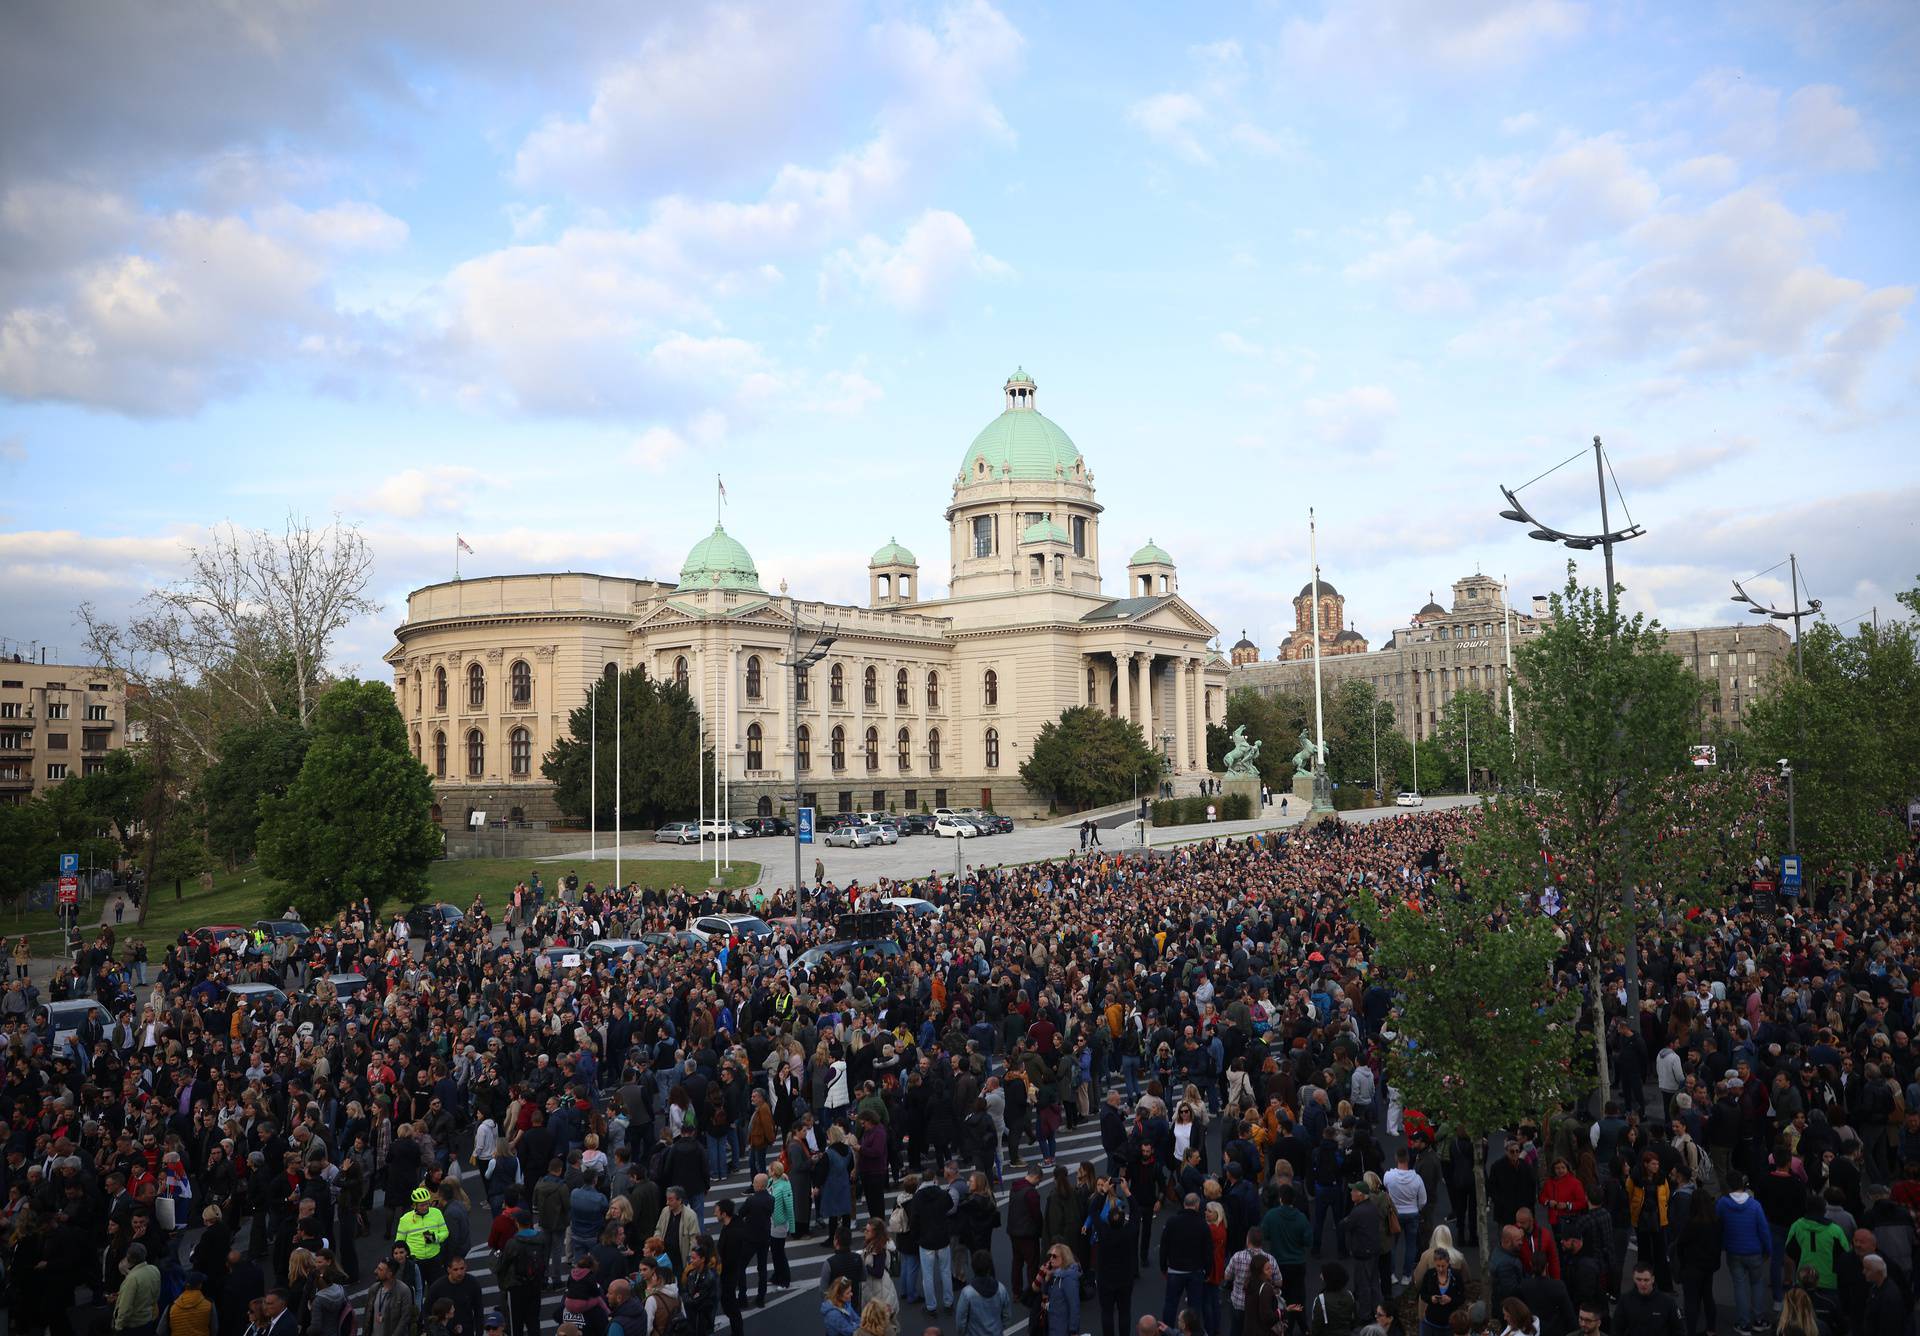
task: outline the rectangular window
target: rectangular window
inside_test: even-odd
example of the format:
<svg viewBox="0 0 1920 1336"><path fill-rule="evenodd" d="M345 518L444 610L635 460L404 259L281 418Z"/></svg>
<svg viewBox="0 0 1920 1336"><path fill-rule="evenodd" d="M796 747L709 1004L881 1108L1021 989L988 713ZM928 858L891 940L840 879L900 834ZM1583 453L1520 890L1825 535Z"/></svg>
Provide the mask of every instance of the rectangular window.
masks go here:
<svg viewBox="0 0 1920 1336"><path fill-rule="evenodd" d="M96 722L105 721L109 718L108 707L102 704L89 704L86 708L86 720Z"/></svg>
<svg viewBox="0 0 1920 1336"><path fill-rule="evenodd" d="M91 775L105 771L107 763L104 759L87 758L83 760L83 775Z"/></svg>
<svg viewBox="0 0 1920 1336"><path fill-rule="evenodd" d="M974 518L972 526L974 558L992 557L994 549L994 518L990 516L979 516Z"/></svg>
<svg viewBox="0 0 1920 1336"><path fill-rule="evenodd" d="M49 750L67 750L69 734L63 733L48 733L47 738L47 746Z"/></svg>
<svg viewBox="0 0 1920 1336"><path fill-rule="evenodd" d="M943 788L936 788L934 795L934 807L944 807L948 805L948 791Z"/></svg>
<svg viewBox="0 0 1920 1336"><path fill-rule="evenodd" d="M82 750L93 751L103 751L111 748L111 729L84 729L83 734Z"/></svg>
<svg viewBox="0 0 1920 1336"><path fill-rule="evenodd" d="M27 744L26 740L28 735L19 731L0 732L0 750L22 750L26 748Z"/></svg>
<svg viewBox="0 0 1920 1336"><path fill-rule="evenodd" d="M66 720L69 716L69 706L64 703L49 703L47 717L51 720Z"/></svg>
<svg viewBox="0 0 1920 1336"><path fill-rule="evenodd" d="M1746 652L1746 662L1748 666L1753 666L1755 662L1755 652L1750 650Z"/></svg>
<svg viewBox="0 0 1920 1336"><path fill-rule="evenodd" d="M1719 656L1717 652L1710 652L1709 656L1709 669L1716 669L1719 665Z"/></svg>
<svg viewBox="0 0 1920 1336"><path fill-rule="evenodd" d="M909 789L904 791L902 803L904 811L914 811L919 807L917 790Z"/></svg>
<svg viewBox="0 0 1920 1336"><path fill-rule="evenodd" d="M807 791L802 794L802 805L815 808L817 813L818 808L818 795L817 791Z"/></svg>
<svg viewBox="0 0 1920 1336"><path fill-rule="evenodd" d="M22 680L11 679L9 680L0 680L0 688L9 688L20 689L24 685Z"/></svg>
<svg viewBox="0 0 1920 1336"><path fill-rule="evenodd" d="M885 791L877 789L873 791L873 801L871 810L878 811L886 811Z"/></svg>
<svg viewBox="0 0 1920 1336"><path fill-rule="evenodd" d="M90 683L88 689L93 692L105 692L109 690L108 684L104 683Z"/></svg>
<svg viewBox="0 0 1920 1336"><path fill-rule="evenodd" d="M68 767L66 763L49 763L46 769L47 779L52 780L64 780L68 774Z"/></svg>
<svg viewBox="0 0 1920 1336"><path fill-rule="evenodd" d="M839 791L837 795L838 806L837 811L841 813L850 813L853 809L853 796L852 791Z"/></svg>
<svg viewBox="0 0 1920 1336"><path fill-rule="evenodd" d="M1084 517L1076 517L1071 520L1074 555L1084 558L1087 554L1087 545L1086 541L1087 523Z"/></svg>
<svg viewBox="0 0 1920 1336"><path fill-rule="evenodd" d="M21 718L21 707L19 702L0 702L0 718Z"/></svg>

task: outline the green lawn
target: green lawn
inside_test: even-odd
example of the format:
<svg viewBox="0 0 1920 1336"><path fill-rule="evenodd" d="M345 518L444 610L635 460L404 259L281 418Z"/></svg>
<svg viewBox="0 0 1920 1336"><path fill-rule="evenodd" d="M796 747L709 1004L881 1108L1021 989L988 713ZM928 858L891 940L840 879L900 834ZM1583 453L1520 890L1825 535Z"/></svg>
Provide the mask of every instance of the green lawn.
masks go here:
<svg viewBox="0 0 1920 1336"><path fill-rule="evenodd" d="M213 888L204 892L191 885L177 902L168 887L157 888L145 925L137 930L131 922L121 926L122 937L143 936L151 943L169 941L181 931L206 924L250 924L259 917L277 917L287 906L276 882L251 868L239 872L215 874ZM465 909L477 894L497 915L517 882L528 877L536 865L525 859L468 859L436 861L428 870L428 899L444 900ZM644 888L706 887L712 864L693 859L670 860L628 859L622 863L622 876ZM542 863L537 866L543 882L549 889L567 869L576 872L583 880L604 884L612 875L612 859L603 857L597 864L584 858L577 863ZM725 877L725 886L736 889L750 884L760 876L758 863L736 861ZM51 927L51 914L30 915L28 931ZM398 899L383 907L390 909L405 907ZM36 941L37 954L49 949Z"/></svg>

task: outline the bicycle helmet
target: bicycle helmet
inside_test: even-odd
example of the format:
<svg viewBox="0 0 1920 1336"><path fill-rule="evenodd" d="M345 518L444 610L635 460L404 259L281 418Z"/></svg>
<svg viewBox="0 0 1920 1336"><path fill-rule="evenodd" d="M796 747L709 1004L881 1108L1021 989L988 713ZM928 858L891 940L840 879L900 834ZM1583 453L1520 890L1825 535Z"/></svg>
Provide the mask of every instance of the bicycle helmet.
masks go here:
<svg viewBox="0 0 1920 1336"><path fill-rule="evenodd" d="M433 1194L430 1189L424 1186L414 1188L411 1194L411 1201L416 1204L431 1202Z"/></svg>

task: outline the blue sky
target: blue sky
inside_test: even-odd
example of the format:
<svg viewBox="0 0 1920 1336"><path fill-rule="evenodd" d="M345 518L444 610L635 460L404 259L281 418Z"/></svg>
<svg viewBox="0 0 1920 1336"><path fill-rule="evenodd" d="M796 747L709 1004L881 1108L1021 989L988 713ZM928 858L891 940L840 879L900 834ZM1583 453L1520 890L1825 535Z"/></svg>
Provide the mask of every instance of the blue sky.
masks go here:
<svg viewBox="0 0 1920 1336"><path fill-rule="evenodd" d="M1437 590L1476 568L1512 577L1517 597L1558 585L1559 556L1498 519L1498 483L1521 483L1603 435L1633 517L1650 531L1619 555L1629 602L1679 626L1732 620L1728 585L1796 551L1833 616L1883 609L1920 573L1916 199L1920 10L1907 3L1598 4L1566 0L1379 0L1190 6L1065 4L331 4L8 7L0 32L0 636L76 651L75 605L123 606L170 573L205 525L343 515L371 537L384 612L346 638L346 665L373 674L409 587L449 576L456 530L475 547L466 574L566 568L669 577L710 522L716 472L728 480L727 523L773 583L822 597L864 598L866 556L892 536L921 554L929 592L945 587L944 509L953 471L1017 362L1096 472L1109 571L1150 536L1175 555L1186 596L1232 640L1246 627L1270 655L1307 573L1305 512L1321 516L1321 567L1375 643ZM1564 529L1597 524L1589 467L1578 461L1525 494Z"/></svg>

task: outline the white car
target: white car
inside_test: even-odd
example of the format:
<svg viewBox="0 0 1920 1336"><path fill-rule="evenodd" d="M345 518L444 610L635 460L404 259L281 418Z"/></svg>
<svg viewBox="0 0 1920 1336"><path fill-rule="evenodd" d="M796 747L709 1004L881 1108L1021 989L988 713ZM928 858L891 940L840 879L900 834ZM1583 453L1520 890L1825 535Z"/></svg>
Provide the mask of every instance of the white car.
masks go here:
<svg viewBox="0 0 1920 1336"><path fill-rule="evenodd" d="M951 838L973 838L980 833L971 821L951 813L937 816L932 830L935 836Z"/></svg>
<svg viewBox="0 0 1920 1336"><path fill-rule="evenodd" d="M705 840L717 840L722 837L743 839L752 837L752 833L742 822L721 818L706 818L701 821L701 838Z"/></svg>
<svg viewBox="0 0 1920 1336"><path fill-rule="evenodd" d="M697 919L687 929L704 943L716 939L724 941L732 936L753 941L771 936L774 930L765 921L754 915L736 913L704 916Z"/></svg>
<svg viewBox="0 0 1920 1336"><path fill-rule="evenodd" d="M943 912L942 907L922 898L914 897L895 896L883 898L882 904L904 915L912 917L940 917Z"/></svg>
<svg viewBox="0 0 1920 1336"><path fill-rule="evenodd" d="M1401 791L1396 795L1395 804L1399 807L1419 807L1423 805L1423 798L1420 793L1413 791Z"/></svg>

